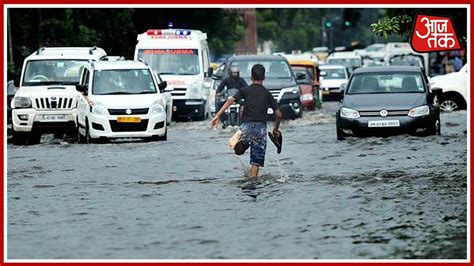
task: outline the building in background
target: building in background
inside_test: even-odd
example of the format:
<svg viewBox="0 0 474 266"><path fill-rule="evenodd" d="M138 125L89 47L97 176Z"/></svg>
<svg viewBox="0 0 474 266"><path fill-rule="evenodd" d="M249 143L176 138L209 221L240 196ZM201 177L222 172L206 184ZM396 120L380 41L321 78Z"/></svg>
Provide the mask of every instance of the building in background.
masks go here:
<svg viewBox="0 0 474 266"><path fill-rule="evenodd" d="M258 47L257 36L256 13L256 9L252 8L240 8L238 9L233 9L237 12L240 13L245 23L246 27L246 33L242 39L236 44L234 52L236 54L257 54L257 45Z"/></svg>

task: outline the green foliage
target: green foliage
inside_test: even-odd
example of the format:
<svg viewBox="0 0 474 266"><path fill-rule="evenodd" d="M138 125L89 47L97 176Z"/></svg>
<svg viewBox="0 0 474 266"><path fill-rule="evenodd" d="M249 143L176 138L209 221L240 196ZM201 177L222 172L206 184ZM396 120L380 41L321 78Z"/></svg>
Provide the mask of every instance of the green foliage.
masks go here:
<svg viewBox="0 0 474 266"><path fill-rule="evenodd" d="M232 52L235 44L245 34L246 30L241 15L230 9L163 9L141 8L137 9L113 8L73 8L64 9L56 8L52 9L46 8L11 8L10 15L13 50L13 57L15 64L11 66L10 74L18 73L24 57L43 46L98 46L106 50L109 55L122 55L129 59L133 58L137 35L149 29L156 28L167 28L168 22L173 21L175 28L197 29L208 33L208 40L211 52L218 55Z"/></svg>
<svg viewBox="0 0 474 266"><path fill-rule="evenodd" d="M406 15L399 15L401 16L389 17L384 17L377 22L370 25L373 31L377 35L382 36L386 39L391 35L397 35L407 37L408 32L406 26L412 23L412 18Z"/></svg>

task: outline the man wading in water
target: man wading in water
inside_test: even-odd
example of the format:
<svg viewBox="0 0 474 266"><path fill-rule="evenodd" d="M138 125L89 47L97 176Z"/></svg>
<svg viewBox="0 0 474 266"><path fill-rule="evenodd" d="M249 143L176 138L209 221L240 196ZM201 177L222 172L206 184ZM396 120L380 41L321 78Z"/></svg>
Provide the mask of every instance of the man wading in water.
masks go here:
<svg viewBox="0 0 474 266"><path fill-rule="evenodd" d="M279 127L282 115L276 102L271 94L262 84L265 78L265 68L260 64L255 64L251 70L251 75L252 83L249 87L242 88L232 97L228 99L212 120L210 125L214 128L218 125L220 117L225 111L234 101L244 99L244 110L242 115L240 129L242 133L240 141L244 149L250 147L250 162L251 166L250 173L251 177L258 177L259 168L264 166L267 139L266 120L267 112L268 108L273 108L275 115L275 124L273 130L273 134L276 138L280 137Z"/></svg>

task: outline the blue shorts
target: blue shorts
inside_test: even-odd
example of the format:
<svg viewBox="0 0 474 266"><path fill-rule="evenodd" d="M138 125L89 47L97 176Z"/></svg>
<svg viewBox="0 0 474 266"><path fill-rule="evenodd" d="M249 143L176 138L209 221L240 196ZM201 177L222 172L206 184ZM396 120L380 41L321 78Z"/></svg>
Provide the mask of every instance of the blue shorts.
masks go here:
<svg viewBox="0 0 474 266"><path fill-rule="evenodd" d="M267 135L266 122L244 122L240 125L240 129L242 132L241 142L247 147L250 147L250 165L257 165L263 167L264 165L267 140Z"/></svg>

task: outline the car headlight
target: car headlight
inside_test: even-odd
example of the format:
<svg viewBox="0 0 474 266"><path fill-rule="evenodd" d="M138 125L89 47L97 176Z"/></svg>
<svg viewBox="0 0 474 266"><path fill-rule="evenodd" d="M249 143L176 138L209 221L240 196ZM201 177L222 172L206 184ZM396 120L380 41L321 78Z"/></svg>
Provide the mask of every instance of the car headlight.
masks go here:
<svg viewBox="0 0 474 266"><path fill-rule="evenodd" d="M422 116L429 115L430 111L428 106L426 105L411 109L408 113L408 116L413 117L417 117Z"/></svg>
<svg viewBox="0 0 474 266"><path fill-rule="evenodd" d="M189 99L197 99L201 98L201 92L200 87L198 83L193 83L187 93L188 100Z"/></svg>
<svg viewBox="0 0 474 266"><path fill-rule="evenodd" d="M161 102L162 101L156 101L152 104L151 112L152 114L156 114L163 113L164 112L164 108Z"/></svg>
<svg viewBox="0 0 474 266"><path fill-rule="evenodd" d="M348 118L353 119L359 118L360 116L359 112L356 110L355 110L348 108L342 107L340 111L340 116L344 118Z"/></svg>
<svg viewBox="0 0 474 266"><path fill-rule="evenodd" d="M97 115L105 115L107 114L107 110L105 106L99 102L91 101L91 113Z"/></svg>
<svg viewBox="0 0 474 266"><path fill-rule="evenodd" d="M299 92L299 87L297 86L293 87L285 88L282 89L282 93L289 93L298 94Z"/></svg>
<svg viewBox="0 0 474 266"><path fill-rule="evenodd" d="M31 108L32 106L31 98L27 97L17 96L19 97L15 97L13 101L13 106L11 107L19 109L24 108Z"/></svg>

